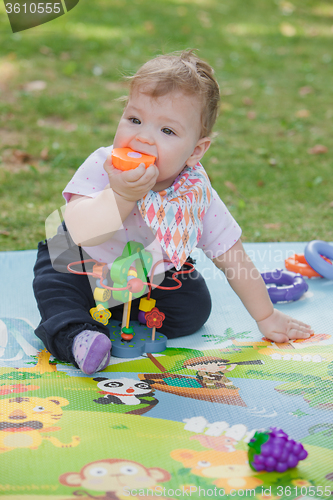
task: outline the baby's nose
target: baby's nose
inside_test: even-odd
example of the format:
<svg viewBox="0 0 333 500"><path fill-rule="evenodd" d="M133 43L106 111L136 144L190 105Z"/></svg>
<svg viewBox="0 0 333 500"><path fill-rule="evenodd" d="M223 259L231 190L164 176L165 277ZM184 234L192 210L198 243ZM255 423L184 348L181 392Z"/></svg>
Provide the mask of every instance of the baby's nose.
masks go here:
<svg viewBox="0 0 333 500"><path fill-rule="evenodd" d="M137 135L137 139L142 143L153 145L154 143L154 138L152 132L148 130L143 130Z"/></svg>
<svg viewBox="0 0 333 500"><path fill-rule="evenodd" d="M148 137L140 136L138 139L141 143L146 144L153 145L154 143L153 139Z"/></svg>

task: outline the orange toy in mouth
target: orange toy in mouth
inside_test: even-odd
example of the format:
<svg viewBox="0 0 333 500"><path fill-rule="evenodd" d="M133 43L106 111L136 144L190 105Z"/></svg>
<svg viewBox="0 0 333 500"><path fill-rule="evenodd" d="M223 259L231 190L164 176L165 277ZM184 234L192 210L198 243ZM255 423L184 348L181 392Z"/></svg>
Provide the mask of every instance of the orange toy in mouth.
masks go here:
<svg viewBox="0 0 333 500"><path fill-rule="evenodd" d="M114 167L123 171L137 168L141 163L145 163L145 168L147 168L155 162L156 158L153 156L147 155L137 152L136 152L129 148L115 148L112 152L112 163Z"/></svg>

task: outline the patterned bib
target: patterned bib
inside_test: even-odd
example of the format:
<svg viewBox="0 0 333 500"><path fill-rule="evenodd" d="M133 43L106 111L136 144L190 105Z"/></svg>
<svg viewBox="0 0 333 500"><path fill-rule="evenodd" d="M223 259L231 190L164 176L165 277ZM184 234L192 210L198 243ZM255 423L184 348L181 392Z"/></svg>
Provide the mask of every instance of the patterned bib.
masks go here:
<svg viewBox="0 0 333 500"><path fill-rule="evenodd" d="M177 270L180 269L201 238L203 227L203 219L212 199L212 188L207 174L199 162L195 167L185 167L169 188L160 192L149 191L137 204L144 221L151 229Z"/></svg>

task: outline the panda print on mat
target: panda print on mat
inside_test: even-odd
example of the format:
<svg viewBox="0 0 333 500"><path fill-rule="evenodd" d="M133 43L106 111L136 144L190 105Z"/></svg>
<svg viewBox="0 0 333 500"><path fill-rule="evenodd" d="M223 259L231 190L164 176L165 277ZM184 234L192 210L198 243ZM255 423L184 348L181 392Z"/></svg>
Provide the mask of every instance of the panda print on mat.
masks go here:
<svg viewBox="0 0 333 500"><path fill-rule="evenodd" d="M113 379L102 377L95 377L93 380L98 382L97 387L101 390L100 392L103 396L93 400L95 403L106 405L125 405L129 407L143 405L147 411L158 403L158 401L154 396L154 391L149 382L126 378ZM125 412L128 413L139 413L135 410L132 412Z"/></svg>

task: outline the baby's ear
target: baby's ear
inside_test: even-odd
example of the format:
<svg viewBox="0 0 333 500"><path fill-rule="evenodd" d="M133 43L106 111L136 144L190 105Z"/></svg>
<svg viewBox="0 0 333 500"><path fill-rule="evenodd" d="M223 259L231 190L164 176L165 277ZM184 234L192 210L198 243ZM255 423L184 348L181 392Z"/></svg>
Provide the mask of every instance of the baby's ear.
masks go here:
<svg viewBox="0 0 333 500"><path fill-rule="evenodd" d="M211 142L211 140L208 136L203 138L199 139L194 149L192 154L188 159L186 162L187 166L193 167L194 166L200 161L210 146Z"/></svg>

